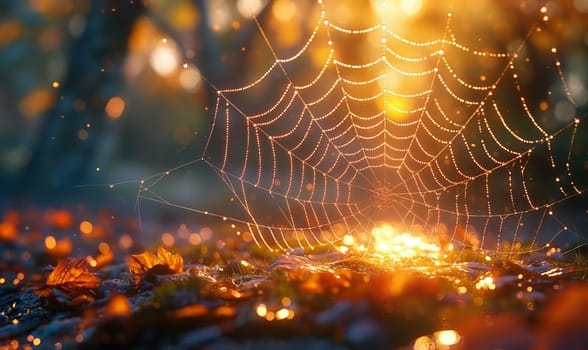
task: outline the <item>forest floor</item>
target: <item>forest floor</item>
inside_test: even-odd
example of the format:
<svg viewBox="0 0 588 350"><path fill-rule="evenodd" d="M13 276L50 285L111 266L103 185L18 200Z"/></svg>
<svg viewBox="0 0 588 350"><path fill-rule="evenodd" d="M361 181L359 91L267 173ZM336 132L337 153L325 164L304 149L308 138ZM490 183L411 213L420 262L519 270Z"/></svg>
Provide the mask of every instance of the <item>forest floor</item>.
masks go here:
<svg viewBox="0 0 588 350"><path fill-rule="evenodd" d="M200 227L192 233L189 225L176 224L174 229L147 223L140 233L136 217L118 217L110 210L97 211L30 208L4 211L0 227L0 349L122 348L127 349L167 348L180 349L395 349L581 349L588 343L588 271L584 253L581 248L564 255L555 248L536 254L508 260L476 251L462 251L461 254L433 260L428 257L391 262L369 259L334 250L277 254L257 247L246 233L238 234L224 227L212 228Z"/></svg>

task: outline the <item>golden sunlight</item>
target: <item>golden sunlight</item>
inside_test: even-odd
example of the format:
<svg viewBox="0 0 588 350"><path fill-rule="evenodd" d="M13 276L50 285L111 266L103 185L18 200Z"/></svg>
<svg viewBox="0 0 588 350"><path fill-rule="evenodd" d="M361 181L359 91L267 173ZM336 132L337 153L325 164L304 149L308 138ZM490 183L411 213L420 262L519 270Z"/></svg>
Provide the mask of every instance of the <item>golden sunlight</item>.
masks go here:
<svg viewBox="0 0 588 350"><path fill-rule="evenodd" d="M399 122L404 121L408 118L414 115L414 113L418 111L418 108L414 105L414 101L403 97L397 96L389 96L383 100L382 106L388 118Z"/></svg>
<svg viewBox="0 0 588 350"><path fill-rule="evenodd" d="M400 17L412 17L418 15L422 9L423 5L422 0L371 0L372 7L377 14L383 19L387 21L392 21Z"/></svg>
<svg viewBox="0 0 588 350"><path fill-rule="evenodd" d="M294 18L296 14L297 6L294 0L278 0L272 3L272 13L275 18L281 22L287 22Z"/></svg>
<svg viewBox="0 0 588 350"><path fill-rule="evenodd" d="M454 345L460 342L460 337L459 333L454 330L441 330L443 331L436 332L435 335L439 344L445 346L449 346Z"/></svg>
<svg viewBox="0 0 588 350"><path fill-rule="evenodd" d="M375 242L375 253L382 256L384 258L388 258L397 261L409 258L420 257L429 257L434 259L438 259L438 254L441 249L438 245L427 241L424 236L406 232L401 232L396 228L389 224L383 224L373 228L371 234Z"/></svg>

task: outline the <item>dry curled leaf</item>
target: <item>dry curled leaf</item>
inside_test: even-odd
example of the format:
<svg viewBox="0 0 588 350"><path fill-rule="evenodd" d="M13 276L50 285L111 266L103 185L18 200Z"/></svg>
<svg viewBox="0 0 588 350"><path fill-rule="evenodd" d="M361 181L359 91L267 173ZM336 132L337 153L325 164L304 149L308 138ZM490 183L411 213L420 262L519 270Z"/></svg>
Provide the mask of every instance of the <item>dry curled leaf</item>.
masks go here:
<svg viewBox="0 0 588 350"><path fill-rule="evenodd" d="M59 262L55 268L48 277L44 288L39 289L37 292L40 296L47 296L51 293L53 289L57 289L71 296L74 296L88 293L90 290L98 288L101 282L102 281L88 270L88 264L86 260L82 258L65 258Z"/></svg>
<svg viewBox="0 0 588 350"><path fill-rule="evenodd" d="M181 273L183 270L184 263L182 255L172 253L160 246L157 249L157 256L163 265L167 266L175 273Z"/></svg>
<svg viewBox="0 0 588 350"><path fill-rule="evenodd" d="M137 280L141 278L146 272L151 271L157 274L173 274L182 272L184 263L181 255L172 253L159 245L155 254L149 251L146 251L140 254L132 255L130 256L129 267L130 272L134 275Z"/></svg>

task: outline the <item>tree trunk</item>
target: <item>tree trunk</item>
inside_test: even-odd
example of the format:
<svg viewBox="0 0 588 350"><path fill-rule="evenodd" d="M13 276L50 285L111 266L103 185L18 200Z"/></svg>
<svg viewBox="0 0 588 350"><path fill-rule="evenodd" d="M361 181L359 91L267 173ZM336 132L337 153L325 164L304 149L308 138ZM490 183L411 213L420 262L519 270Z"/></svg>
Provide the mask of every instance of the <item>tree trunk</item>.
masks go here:
<svg viewBox="0 0 588 350"><path fill-rule="evenodd" d="M83 34L74 42L71 48L67 74L61 85L59 97L54 108L46 115L33 148L30 160L19 180L28 195L67 195L75 185L91 183L101 160L105 159L115 142L117 122L109 119L105 114L104 107L109 98L119 94L124 83L121 72L122 62L126 54L128 38L135 20L144 13L145 7L141 0L129 1L103 0L93 1Z"/></svg>

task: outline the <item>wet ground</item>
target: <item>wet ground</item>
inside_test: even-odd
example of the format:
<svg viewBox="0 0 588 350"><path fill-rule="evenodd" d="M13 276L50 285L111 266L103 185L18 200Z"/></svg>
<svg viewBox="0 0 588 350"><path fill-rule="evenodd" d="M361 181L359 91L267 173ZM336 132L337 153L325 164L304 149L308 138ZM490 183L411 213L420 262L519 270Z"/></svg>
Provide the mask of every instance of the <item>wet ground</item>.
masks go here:
<svg viewBox="0 0 588 350"><path fill-rule="evenodd" d="M97 211L29 208L21 211L5 211L0 226L2 257L0 264L0 349L132 348L215 349L440 349L583 349L588 342L588 273L581 248L564 254L555 247L535 254L508 259L478 251L451 252L389 260L381 256L330 249L310 252L272 253L256 247L247 233L236 233L228 227L207 227L177 224L173 226L149 224L140 231L135 216L120 217L108 210Z"/></svg>

